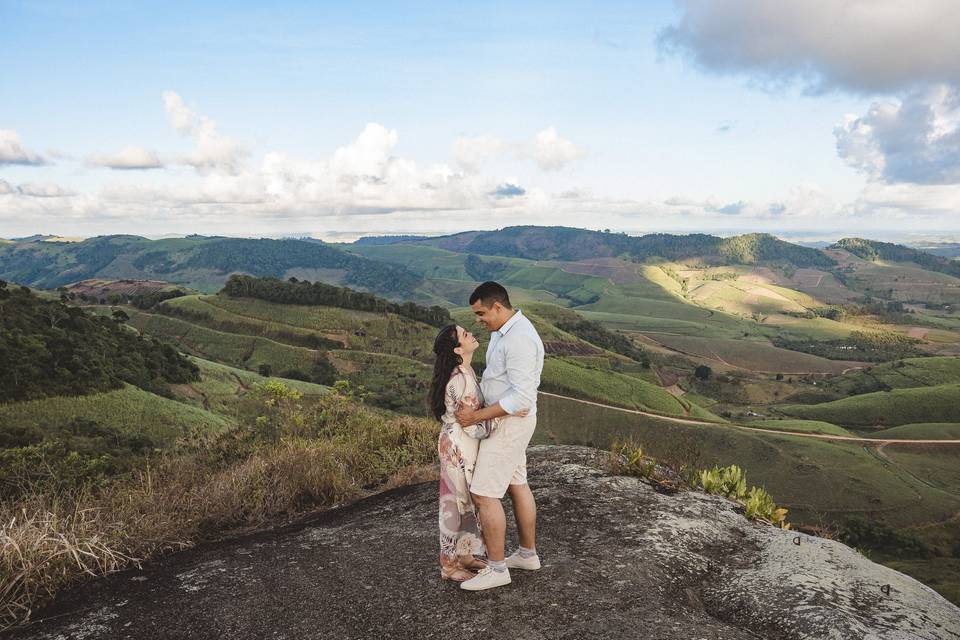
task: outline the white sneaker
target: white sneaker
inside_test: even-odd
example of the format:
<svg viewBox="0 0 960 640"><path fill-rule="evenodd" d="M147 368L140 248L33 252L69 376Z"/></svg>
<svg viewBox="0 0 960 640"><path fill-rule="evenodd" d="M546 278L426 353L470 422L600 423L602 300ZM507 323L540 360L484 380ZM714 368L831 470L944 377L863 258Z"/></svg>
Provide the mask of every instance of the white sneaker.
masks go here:
<svg viewBox="0 0 960 640"><path fill-rule="evenodd" d="M517 550L505 559L508 569L539 570L541 567L541 563L538 554L527 558L521 557L519 550Z"/></svg>
<svg viewBox="0 0 960 640"><path fill-rule="evenodd" d="M511 583L511 578L508 570L502 572L498 572L487 566L474 577L460 583L461 590L476 591L488 589L505 585Z"/></svg>

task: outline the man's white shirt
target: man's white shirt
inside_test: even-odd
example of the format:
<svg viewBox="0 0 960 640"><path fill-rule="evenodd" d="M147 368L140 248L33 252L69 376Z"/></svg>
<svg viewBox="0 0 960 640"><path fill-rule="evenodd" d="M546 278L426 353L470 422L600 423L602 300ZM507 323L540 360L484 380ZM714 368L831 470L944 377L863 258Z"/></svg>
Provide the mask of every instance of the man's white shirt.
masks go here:
<svg viewBox="0 0 960 640"><path fill-rule="evenodd" d="M482 375L481 386L485 404L489 406L498 402L505 411L512 415L524 409L529 411L528 416L536 415L537 390L544 362L544 350L542 342L533 325L519 310L498 330L493 332L486 353L486 367Z"/></svg>

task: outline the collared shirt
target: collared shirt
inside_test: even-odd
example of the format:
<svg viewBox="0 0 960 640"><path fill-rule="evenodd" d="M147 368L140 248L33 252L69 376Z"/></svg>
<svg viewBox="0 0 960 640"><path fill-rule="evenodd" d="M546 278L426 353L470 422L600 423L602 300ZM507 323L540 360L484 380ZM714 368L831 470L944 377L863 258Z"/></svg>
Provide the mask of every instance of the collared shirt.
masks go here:
<svg viewBox="0 0 960 640"><path fill-rule="evenodd" d="M527 408L531 417L536 414L537 389L539 385L544 359L544 346L532 323L519 310L498 330L493 332L486 353L486 367L482 375L481 386L485 404L489 406L499 402L500 406L511 415Z"/></svg>

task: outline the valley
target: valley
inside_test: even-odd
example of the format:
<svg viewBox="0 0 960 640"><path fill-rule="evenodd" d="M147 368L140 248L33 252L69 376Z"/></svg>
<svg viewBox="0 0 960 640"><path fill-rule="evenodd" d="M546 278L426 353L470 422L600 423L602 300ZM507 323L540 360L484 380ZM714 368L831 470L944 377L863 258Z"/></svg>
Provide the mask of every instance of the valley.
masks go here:
<svg viewBox="0 0 960 640"><path fill-rule="evenodd" d="M431 372L433 335L446 316L481 335L465 302L479 280L497 279L534 323L546 346L536 441L610 447L615 441L632 440L663 462L694 468L738 464L790 511L789 522L805 530L840 537L851 518L917 541L925 551L904 556L881 545L863 552L922 579L955 602L960 600L960 533L955 524L960 505L960 341L960 279L945 266L883 247L870 255L862 240L815 251L756 234L721 240L706 236L627 236L583 230L525 228L423 239L329 245L299 241L309 247L288 253L286 245L259 246L250 265L241 260L244 247L218 241L216 253L200 238L155 243L98 239L97 247L114 247L104 257L70 248L1 247L0 278L49 290L49 297L123 323L127 329L176 347L198 367L199 380L171 385L166 398L132 385L94 395L46 398L0 405L0 430L15 425L56 430L79 418L142 432L161 448L198 434L230 431L251 409L251 390L266 380L283 381L308 397L323 397L339 379L353 397L381 410L422 417ZM361 308L288 302L309 289L311 281L366 290ZM229 284L237 272L261 277L255 284ZM322 247L323 261L312 254L314 245Z"/></svg>

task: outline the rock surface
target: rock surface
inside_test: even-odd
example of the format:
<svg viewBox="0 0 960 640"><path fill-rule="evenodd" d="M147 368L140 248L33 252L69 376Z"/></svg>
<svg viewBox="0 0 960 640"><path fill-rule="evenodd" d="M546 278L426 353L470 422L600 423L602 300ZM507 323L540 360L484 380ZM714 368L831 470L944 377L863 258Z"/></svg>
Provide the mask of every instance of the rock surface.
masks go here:
<svg viewBox="0 0 960 640"><path fill-rule="evenodd" d="M495 633L496 637L531 639L640 638L675 639L806 638L960 639L960 610L929 588L904 575L873 563L842 544L747 521L729 501L695 491L664 496L639 479L609 476L603 469L604 453L581 447L542 446L530 448L530 478L539 506L539 543L544 566L540 572L514 571L511 586L471 594L439 579L436 488L433 483L402 487L336 510L316 514L280 529L204 545L99 579L64 594L13 637L47 639L298 638L476 638Z"/></svg>

